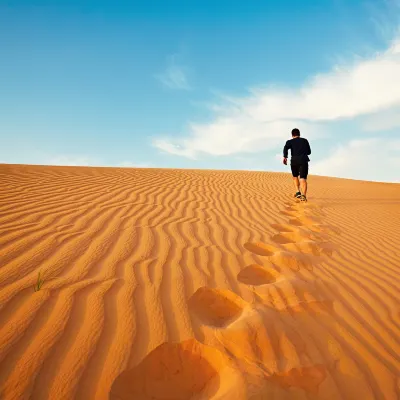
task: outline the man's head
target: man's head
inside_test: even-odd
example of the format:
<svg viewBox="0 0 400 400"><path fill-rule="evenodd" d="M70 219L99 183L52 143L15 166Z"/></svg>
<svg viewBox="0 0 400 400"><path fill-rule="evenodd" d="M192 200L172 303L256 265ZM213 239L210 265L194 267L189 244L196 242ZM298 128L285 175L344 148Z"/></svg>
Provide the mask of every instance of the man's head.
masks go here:
<svg viewBox="0 0 400 400"><path fill-rule="evenodd" d="M300 130L296 128L292 130L292 137L300 137Z"/></svg>

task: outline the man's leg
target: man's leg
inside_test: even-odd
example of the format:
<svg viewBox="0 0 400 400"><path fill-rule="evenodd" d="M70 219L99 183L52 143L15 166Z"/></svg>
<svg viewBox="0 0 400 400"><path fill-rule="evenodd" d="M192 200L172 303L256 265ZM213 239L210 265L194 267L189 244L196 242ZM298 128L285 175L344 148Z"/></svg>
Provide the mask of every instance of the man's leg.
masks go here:
<svg viewBox="0 0 400 400"><path fill-rule="evenodd" d="M300 185L298 177L299 175L299 166L297 165L293 165L291 162L291 168L293 180L293 182L296 192L296 197L299 196L300 190Z"/></svg>
<svg viewBox="0 0 400 400"><path fill-rule="evenodd" d="M301 191L302 195L306 196L307 192L307 179L303 178L300 178L300 183Z"/></svg>
<svg viewBox="0 0 400 400"><path fill-rule="evenodd" d="M293 177L293 182L295 187L296 193L299 192L300 192L300 185L298 177Z"/></svg>
<svg viewBox="0 0 400 400"><path fill-rule="evenodd" d="M308 167L308 163L306 163L301 165L299 173L300 175L300 184L302 196L306 199L307 191L307 187Z"/></svg>

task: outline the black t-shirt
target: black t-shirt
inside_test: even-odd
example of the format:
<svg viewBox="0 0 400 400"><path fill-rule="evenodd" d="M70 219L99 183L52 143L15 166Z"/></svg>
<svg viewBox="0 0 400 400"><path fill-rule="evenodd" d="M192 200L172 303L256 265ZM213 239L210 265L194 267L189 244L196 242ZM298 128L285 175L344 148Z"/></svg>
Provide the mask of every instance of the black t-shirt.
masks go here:
<svg viewBox="0 0 400 400"><path fill-rule="evenodd" d="M283 154L285 158L288 158L288 150L291 149L291 164L301 164L310 161L308 155L312 154L311 153L311 149L308 140L304 138L300 137L289 139L286 143L283 150Z"/></svg>

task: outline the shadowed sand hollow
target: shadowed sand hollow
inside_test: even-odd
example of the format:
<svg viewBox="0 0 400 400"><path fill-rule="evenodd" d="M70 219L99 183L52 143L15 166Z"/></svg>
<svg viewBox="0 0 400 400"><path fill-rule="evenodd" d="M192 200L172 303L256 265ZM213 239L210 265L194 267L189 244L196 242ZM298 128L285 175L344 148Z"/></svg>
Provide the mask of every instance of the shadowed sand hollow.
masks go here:
<svg viewBox="0 0 400 400"><path fill-rule="evenodd" d="M238 274L237 279L242 283L249 285L262 285L272 283L276 281L279 276L278 272L270 268L268 269L257 264L253 264L246 267Z"/></svg>
<svg viewBox="0 0 400 400"><path fill-rule="evenodd" d="M295 271L299 271L303 269L312 270L315 264L315 259L311 256L307 254L301 252L279 251L270 258L271 263L272 263L278 267L283 268L288 268Z"/></svg>
<svg viewBox="0 0 400 400"><path fill-rule="evenodd" d="M244 244L244 248L249 251L257 255L264 256L269 256L273 255L276 250L273 246L259 242L249 242Z"/></svg>
<svg viewBox="0 0 400 400"><path fill-rule="evenodd" d="M189 400L194 398L206 400L214 396L226 382L237 377L229 367L229 360L217 349L204 345L193 339L178 343L164 343L151 352L138 366L121 374L116 380L112 386L110 399L121 400ZM220 382L220 377L224 374L224 382Z"/></svg>
<svg viewBox="0 0 400 400"><path fill-rule="evenodd" d="M207 324L221 327L226 325L238 318L241 314L246 304L241 298L232 292L227 290L215 289L205 287L201 287L195 292L189 301L189 306L194 313L203 321Z"/></svg>

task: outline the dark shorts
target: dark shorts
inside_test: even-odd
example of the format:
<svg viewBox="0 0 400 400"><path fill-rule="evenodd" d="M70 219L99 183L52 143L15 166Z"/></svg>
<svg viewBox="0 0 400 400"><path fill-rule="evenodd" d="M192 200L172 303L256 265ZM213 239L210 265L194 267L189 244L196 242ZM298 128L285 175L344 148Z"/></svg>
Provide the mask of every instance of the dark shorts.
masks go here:
<svg viewBox="0 0 400 400"><path fill-rule="evenodd" d="M303 163L299 164L291 164L291 169L293 177L299 177L300 175L300 179L307 179L308 173L308 163Z"/></svg>

